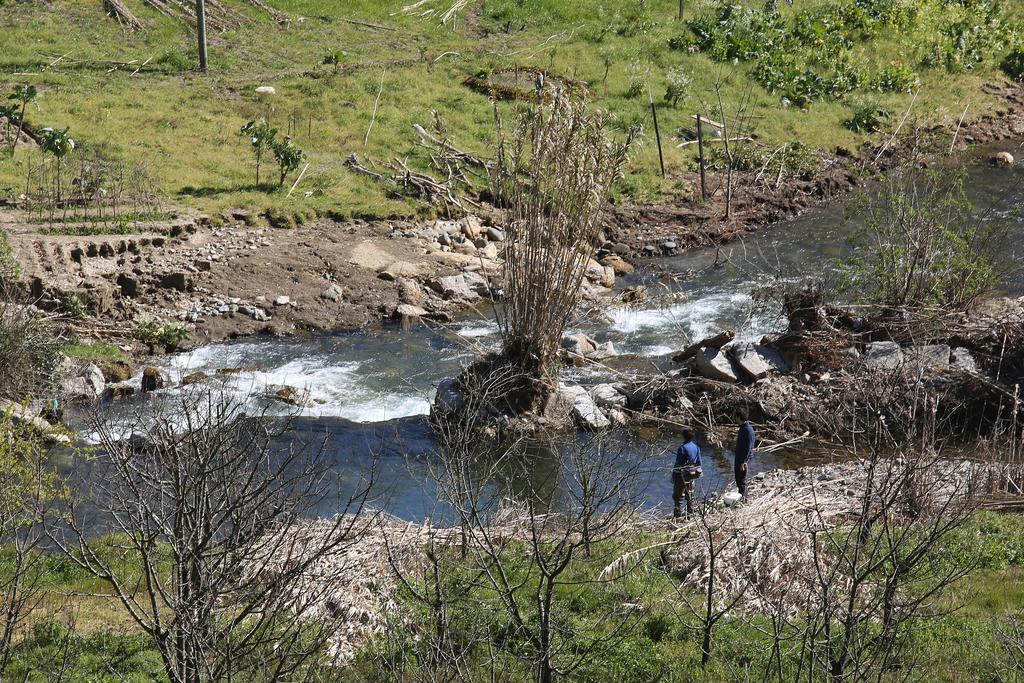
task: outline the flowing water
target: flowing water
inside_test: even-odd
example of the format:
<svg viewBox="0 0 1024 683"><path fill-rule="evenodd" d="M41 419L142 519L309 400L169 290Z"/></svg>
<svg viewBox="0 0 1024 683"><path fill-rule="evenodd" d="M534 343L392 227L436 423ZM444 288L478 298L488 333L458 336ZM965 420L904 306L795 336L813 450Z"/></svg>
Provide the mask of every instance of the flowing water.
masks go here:
<svg viewBox="0 0 1024 683"><path fill-rule="evenodd" d="M437 513L436 494L424 476L434 445L426 419L437 382L453 376L474 357L474 349L497 347L497 327L485 310L444 328L422 326L417 329L328 334L298 339L257 339L206 346L190 353L156 359L176 381L195 370L221 376L229 390L242 399L264 395L281 385L293 387L305 395L297 426L305 432L330 434L331 456L352 483L375 461L385 508L414 521ZM777 312L759 306L751 292L769 280L833 275L836 259L850 253L847 242L853 223L845 219L842 204L813 210L752 238L717 249L698 250L648 265L644 273L627 278L623 284L647 284L653 294L651 303L634 307L613 307L579 321L575 328L602 342L611 341L622 358L615 362L621 373L669 365L663 356L722 329L735 329L739 338L757 339L785 324ZM977 209L1003 216L1015 215L1024 205L1023 170L978 165L971 172L968 188ZM670 433L621 435L622 446L640 453L674 450L678 438ZM724 487L731 475L728 454L706 447L703 486L712 489ZM647 491L650 505L664 505L670 495L667 471L672 456L661 456L663 468L652 471ZM752 472L800 463L808 453L798 451L754 458ZM600 371L568 369L565 379L587 385L616 379ZM107 411L113 416L135 407L133 400L108 405ZM1009 292L1020 292L1024 283L1017 272L1005 280ZM1012 251L1024 250L1024 231L1014 225ZM291 414L291 408L267 398L263 407Z"/></svg>

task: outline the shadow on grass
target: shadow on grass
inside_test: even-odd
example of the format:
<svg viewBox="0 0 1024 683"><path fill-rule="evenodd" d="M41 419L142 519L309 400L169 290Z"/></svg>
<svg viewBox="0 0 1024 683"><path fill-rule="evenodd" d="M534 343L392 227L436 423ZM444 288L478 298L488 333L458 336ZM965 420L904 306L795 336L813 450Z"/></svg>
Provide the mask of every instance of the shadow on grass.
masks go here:
<svg viewBox="0 0 1024 683"><path fill-rule="evenodd" d="M215 197L240 192L261 192L269 194L279 189L278 184L264 183L224 187L197 187L187 186L178 191L177 195L181 197L206 198Z"/></svg>

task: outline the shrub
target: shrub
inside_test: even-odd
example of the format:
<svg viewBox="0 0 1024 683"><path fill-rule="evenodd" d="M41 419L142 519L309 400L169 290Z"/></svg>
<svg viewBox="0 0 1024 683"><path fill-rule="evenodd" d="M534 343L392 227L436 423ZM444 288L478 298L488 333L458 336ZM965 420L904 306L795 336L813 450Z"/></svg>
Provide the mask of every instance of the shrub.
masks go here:
<svg viewBox="0 0 1024 683"><path fill-rule="evenodd" d="M302 150L293 144L290 137L286 137L282 140L278 141L274 140L271 144L271 149L279 168L279 186L282 186L288 174L295 171L304 158L304 154Z"/></svg>
<svg viewBox="0 0 1024 683"><path fill-rule="evenodd" d="M893 61L871 79L871 88L880 92L910 92L920 84L920 79L917 73L910 67Z"/></svg>
<svg viewBox="0 0 1024 683"><path fill-rule="evenodd" d="M166 322L143 316L136 320L133 336L144 344L152 345L173 346L187 338L188 334L184 326L179 323Z"/></svg>
<svg viewBox="0 0 1024 683"><path fill-rule="evenodd" d="M28 398L46 396L54 389L58 380L62 357L61 352L63 342L58 331L49 320L41 315L33 308L13 302L0 291L0 398L18 401Z"/></svg>
<svg viewBox="0 0 1024 683"><path fill-rule="evenodd" d="M855 255L846 261L845 282L848 292L871 304L904 309L929 309L962 310L995 287L1002 269L1009 224L997 219L984 220L975 216L964 191L965 173L946 170L919 170L911 160L902 168L886 176L877 194L863 196L850 207L861 222L850 241L856 249Z"/></svg>
<svg viewBox="0 0 1024 683"><path fill-rule="evenodd" d="M688 94L692 83L692 79L681 66L679 66L669 71L666 75L667 84L666 88L665 101L675 108L680 100L684 100Z"/></svg>
<svg viewBox="0 0 1024 683"><path fill-rule="evenodd" d="M873 133L879 131L884 120L891 116L890 111L873 104L863 104L856 107L850 117L843 122L844 127L854 132L861 133Z"/></svg>

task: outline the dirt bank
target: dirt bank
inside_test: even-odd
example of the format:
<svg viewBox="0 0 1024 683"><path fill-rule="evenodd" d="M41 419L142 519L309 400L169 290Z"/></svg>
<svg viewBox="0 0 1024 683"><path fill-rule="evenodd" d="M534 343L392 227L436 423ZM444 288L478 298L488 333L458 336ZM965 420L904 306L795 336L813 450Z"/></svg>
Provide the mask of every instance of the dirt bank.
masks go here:
<svg viewBox="0 0 1024 683"><path fill-rule="evenodd" d="M14 207L0 207L0 227L8 232L24 285L45 308L86 314L76 326L81 334L129 337L140 319L152 318L182 327L189 335L178 347L261 333L279 334L357 328L387 320L446 319L482 301L497 288L503 232L474 218L457 221L317 221L301 225L240 211L212 217L173 211L169 220L135 225L130 234L62 234ZM810 179L789 179L775 187L753 174L738 174L731 218L726 221L721 176L711 173L712 196L707 203L687 200L675 204L613 207L600 257L609 258L604 269L594 263L586 293L590 299L607 294L615 274L629 271L621 256L633 262L734 239L839 197L900 158L900 143L879 157L882 141L855 152L836 150ZM974 119L957 133L956 147L1024 136L1024 88L1006 83L989 87L1006 105ZM694 185L697 174L690 173L680 181Z"/></svg>

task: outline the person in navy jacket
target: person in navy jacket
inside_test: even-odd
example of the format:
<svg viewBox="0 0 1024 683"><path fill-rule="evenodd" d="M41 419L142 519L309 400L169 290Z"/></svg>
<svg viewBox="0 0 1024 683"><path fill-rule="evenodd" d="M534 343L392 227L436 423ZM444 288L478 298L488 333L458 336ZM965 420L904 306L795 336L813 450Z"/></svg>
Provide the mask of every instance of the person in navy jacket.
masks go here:
<svg viewBox="0 0 1024 683"><path fill-rule="evenodd" d="M672 474L673 492L673 517L678 518L682 516L681 503L685 497L687 514L693 514L692 492L694 487L693 482L702 475L701 462L701 450L694 440L694 434L690 429L682 432L683 443L677 450Z"/></svg>
<svg viewBox="0 0 1024 683"><path fill-rule="evenodd" d="M748 463L753 451L756 438L752 423L748 420L740 424L737 434L736 446L734 450L734 472L738 491L742 496L746 497L747 486L746 482L747 478Z"/></svg>

